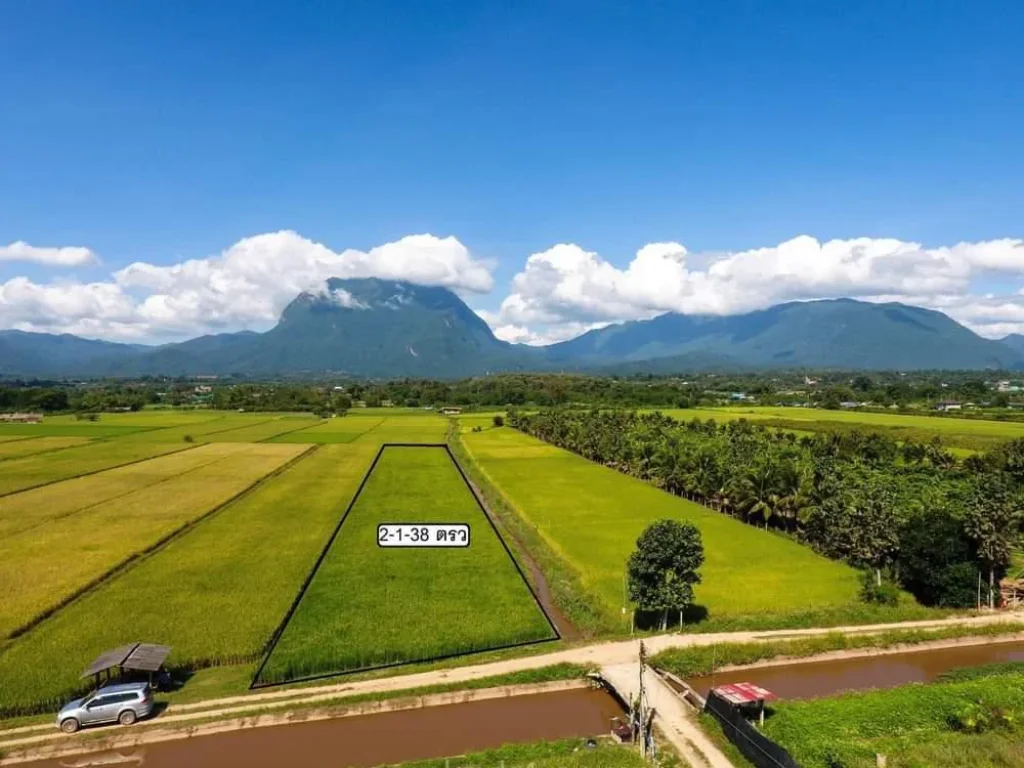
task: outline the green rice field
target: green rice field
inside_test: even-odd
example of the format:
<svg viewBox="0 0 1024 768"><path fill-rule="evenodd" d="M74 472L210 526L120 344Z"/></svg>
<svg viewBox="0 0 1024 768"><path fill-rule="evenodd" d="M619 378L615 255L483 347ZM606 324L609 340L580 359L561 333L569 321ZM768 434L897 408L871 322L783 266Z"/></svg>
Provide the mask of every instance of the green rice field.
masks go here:
<svg viewBox="0 0 1024 768"><path fill-rule="evenodd" d="M555 632L444 448L387 447L270 656L266 652L382 444L444 444L451 421L418 409L365 409L328 419L295 414L171 411L101 414L96 422L59 416L39 424L0 425L0 664L0 716L48 711L79 689L78 674L99 652L137 640L172 645L171 666L195 670L214 665L227 683L218 693L242 692L265 659L261 684L453 656L551 639ZM667 515L695 521L704 532L707 560L696 598L712 617L782 617L796 611L842 607L856 600L857 574L781 537L749 527L506 428L492 428L492 413L474 413L459 422L461 437L485 479L510 501L515 511L596 598L611 630L620 631L624 562L645 523ZM380 522L470 522L473 533L469 549L379 549L375 526Z"/></svg>
<svg viewBox="0 0 1024 768"><path fill-rule="evenodd" d="M264 667L259 683L278 682L312 676L418 661L553 638L553 630L445 450L437 448L390 447L385 450ZM377 545L377 524L383 522L470 523L472 541L467 549L381 548Z"/></svg>
<svg viewBox="0 0 1024 768"><path fill-rule="evenodd" d="M878 431L891 435L894 439L926 442L937 436L951 447L972 451L986 450L1012 439L1024 437L1024 423L927 415L870 412L854 410L832 410L812 408L757 406L731 406L719 408L662 410L664 414L683 421L694 419L713 419L720 422L742 419L757 421L766 425L801 432L813 432L834 429L859 429L863 431Z"/></svg>
<svg viewBox="0 0 1024 768"><path fill-rule="evenodd" d="M258 480L300 454L305 447L250 444L222 458L121 495L84 507L49 524L33 526L0 538L0 594L4 595L3 611L0 617L0 638L4 638L138 552L142 552L182 526L237 496ZM18 504L17 496L3 498L4 503Z"/></svg>
<svg viewBox="0 0 1024 768"><path fill-rule="evenodd" d="M584 587L599 599L610 625L623 622L625 564L641 532L649 523L662 518L674 518L694 523L701 530L706 558L701 571L703 581L696 589L696 603L706 609L708 618L786 615L814 609L836 608L857 603L858 575L853 568L829 560L784 537L758 529L513 430L504 428L462 434L462 439L479 468L531 526L535 527L546 544L576 571Z"/></svg>
<svg viewBox="0 0 1024 768"><path fill-rule="evenodd" d="M8 459L31 455L74 446L89 442L90 438L82 436L53 436L44 437L17 439L0 443L0 460Z"/></svg>
<svg viewBox="0 0 1024 768"><path fill-rule="evenodd" d="M172 645L177 666L253 662L260 654L376 454L376 446L322 446L217 515L206 520L134 568L98 588L36 627L0 655L0 712L25 710L66 697L76 689L78 673L100 652L133 639L148 638ZM220 449L228 446L206 446L193 452Z"/></svg>

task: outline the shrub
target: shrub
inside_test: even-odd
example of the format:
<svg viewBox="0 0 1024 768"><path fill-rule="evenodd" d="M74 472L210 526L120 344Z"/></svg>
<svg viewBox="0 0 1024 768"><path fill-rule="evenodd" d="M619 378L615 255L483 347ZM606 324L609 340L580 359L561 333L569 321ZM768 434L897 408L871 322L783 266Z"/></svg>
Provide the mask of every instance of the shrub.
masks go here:
<svg viewBox="0 0 1024 768"><path fill-rule="evenodd" d="M493 425L496 427L503 427L505 424L505 418L501 415L495 415L493 418Z"/></svg>
<svg viewBox="0 0 1024 768"><path fill-rule="evenodd" d="M472 432L476 432L477 433L482 432L482 427L478 425L472 428Z"/></svg>
<svg viewBox="0 0 1024 768"><path fill-rule="evenodd" d="M194 443L195 441L194 437L191 434L187 434L183 436L183 441L187 443Z"/></svg>
<svg viewBox="0 0 1024 768"><path fill-rule="evenodd" d="M948 718L948 723L951 729L964 732L980 734L995 729L1012 730L1016 722L1016 718L1013 712L1004 708L990 705L981 699L962 708Z"/></svg>
<svg viewBox="0 0 1024 768"><path fill-rule="evenodd" d="M888 581L884 581L879 585L876 581L875 575L870 570L863 573L860 594L861 601L872 604L895 606L899 603L900 591L896 585Z"/></svg>

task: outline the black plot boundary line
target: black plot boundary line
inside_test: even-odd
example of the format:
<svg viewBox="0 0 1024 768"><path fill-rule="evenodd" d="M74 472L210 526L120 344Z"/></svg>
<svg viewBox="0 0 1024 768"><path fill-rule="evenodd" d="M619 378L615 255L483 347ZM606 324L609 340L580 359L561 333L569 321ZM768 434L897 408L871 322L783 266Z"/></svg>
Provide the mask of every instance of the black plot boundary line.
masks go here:
<svg viewBox="0 0 1024 768"><path fill-rule="evenodd" d="M438 662L468 656L541 644L561 640L561 634L542 604L484 505L473 489L466 475L446 443L386 443L381 445L378 451L346 508L279 625L272 635L263 659L252 678L249 689L254 690L315 681L400 667ZM342 527L358 500L384 452L388 447L443 449L458 472L483 515L487 520L539 610L547 622L553 636L474 650L347 670L322 673L275 682L264 682L260 680L263 672L315 576L340 533Z"/></svg>

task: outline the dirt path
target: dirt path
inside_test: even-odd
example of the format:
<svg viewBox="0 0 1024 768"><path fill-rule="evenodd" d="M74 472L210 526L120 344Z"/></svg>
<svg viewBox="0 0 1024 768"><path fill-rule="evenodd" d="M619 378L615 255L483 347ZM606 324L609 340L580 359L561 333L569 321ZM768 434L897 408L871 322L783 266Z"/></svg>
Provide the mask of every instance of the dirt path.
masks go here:
<svg viewBox="0 0 1024 768"><path fill-rule="evenodd" d="M530 573L530 577L536 596L544 611L554 624L562 640L578 640L583 636L558 607L555 602L545 575L530 553L529 549L509 527L503 524L500 516L494 513L480 489L460 466L464 478L487 515L504 536L510 538L515 544L516 554ZM453 460L458 461L453 454Z"/></svg>
<svg viewBox="0 0 1024 768"><path fill-rule="evenodd" d="M267 708L281 709L314 703L323 703L342 697L399 691L455 683L464 683L490 677L565 663L581 664L597 668L631 663L638 658L640 638L567 648L556 652L454 668L312 687L275 690L228 697L189 704L170 704L165 715L133 727L146 728L170 722L233 717L241 713ZM705 646L724 643L738 643L821 635L833 632L868 634L904 629L933 629L955 626L968 627L1017 622L1024 618L1022 613L1005 613L966 618L827 628L705 634L669 634L643 638L650 655L671 648ZM0 751L10 749L13 740L25 745L28 734L40 734L39 740L69 739L55 730L53 724L43 724L0 731ZM992 638L989 642L999 642L1000 638Z"/></svg>

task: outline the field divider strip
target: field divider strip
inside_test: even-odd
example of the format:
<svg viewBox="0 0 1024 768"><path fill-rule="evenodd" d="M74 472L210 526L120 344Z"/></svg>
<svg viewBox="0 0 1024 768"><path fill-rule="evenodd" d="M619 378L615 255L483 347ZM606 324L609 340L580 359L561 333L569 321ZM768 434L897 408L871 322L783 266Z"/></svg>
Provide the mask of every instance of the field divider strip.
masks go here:
<svg viewBox="0 0 1024 768"><path fill-rule="evenodd" d="M203 522L252 493L316 451L319 446L309 446L306 450L255 481L228 499L197 517L188 521L145 548L131 555L75 591L9 634L0 647L0 656L4 653L13 641L25 635L44 621L114 578L123 574L145 559L155 554Z"/></svg>
<svg viewBox="0 0 1024 768"><path fill-rule="evenodd" d="M268 649L250 684L249 690L316 681L351 674L359 674L418 664L427 664L480 654L531 646L561 640L561 635L556 625L546 611L494 522L446 443L387 443L381 445L355 493L280 624L271 637ZM551 630L553 635L549 637L453 653L422 659L395 662L339 672L335 671L270 683L260 682L260 678L275 649L316 574L333 545L344 523L353 509L385 450L390 447L397 448L410 448L443 449L456 469L484 517L488 522Z"/></svg>
<svg viewBox="0 0 1024 768"><path fill-rule="evenodd" d="M506 542L494 520L490 516L486 506L447 443L445 443L444 448L450 460L457 470L467 489L477 504L481 512L490 525L492 530L502 546L537 606L545 618L554 635L553 640L561 640L562 636L556 624L548 614L521 566Z"/></svg>
<svg viewBox="0 0 1024 768"><path fill-rule="evenodd" d="M266 443L277 438L297 432L314 428L320 425L327 420L319 419L314 425L305 424L301 426L255 441L257 443Z"/></svg>
<svg viewBox="0 0 1024 768"><path fill-rule="evenodd" d="M220 462L243 455L246 451L240 450L238 452L215 457L205 463L159 479L94 503L59 516L40 521L32 525L5 536L0 535L0 540L17 536L46 524L66 519L128 496L138 492L150 489L165 483L177 480L190 474L210 467ZM151 459L155 460L175 454L165 454ZM204 446L200 445L195 447L196 451Z"/></svg>
<svg viewBox="0 0 1024 768"><path fill-rule="evenodd" d="M69 476L46 481L38 484L0 494L0 499L27 491L52 485L57 483L101 473L111 470L129 466L153 459L173 455L200 447L199 445L188 445L183 448L127 461L123 463L84 472ZM72 447L78 448L93 444L84 444ZM94 444L106 441L99 438ZM30 456L18 458L32 458Z"/></svg>
<svg viewBox="0 0 1024 768"><path fill-rule="evenodd" d="M250 690L255 689L265 667L318 570L325 559L340 531L342 526L355 504L384 452L386 445L381 445L369 467L363 476L357 489L351 498L342 515L322 549L281 621L270 638L261 662L255 673L250 685Z"/></svg>
<svg viewBox="0 0 1024 768"><path fill-rule="evenodd" d="M266 419L242 426L234 425L221 429L201 433L193 437L200 439L210 436L232 431L261 425L273 421L273 418ZM203 424L225 419L227 417L223 416L218 419L214 419L209 422L199 422ZM182 428L190 425L180 425L174 428Z"/></svg>

